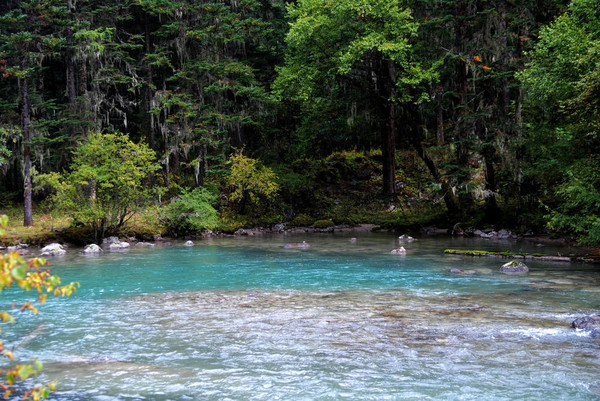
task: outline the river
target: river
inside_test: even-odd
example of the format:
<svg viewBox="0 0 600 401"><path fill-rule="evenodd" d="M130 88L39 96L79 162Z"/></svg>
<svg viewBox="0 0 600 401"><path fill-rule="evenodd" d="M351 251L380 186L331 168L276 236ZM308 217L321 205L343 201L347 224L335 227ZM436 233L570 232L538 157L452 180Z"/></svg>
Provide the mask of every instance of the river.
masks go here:
<svg viewBox="0 0 600 401"><path fill-rule="evenodd" d="M399 245L395 236L384 234L357 234L357 242L351 242L348 235L306 235L232 238L197 241L195 247L177 245L82 256L72 249L68 256L51 259L51 269L65 281L80 281L81 289L72 298L47 300L38 315L21 314L16 325L3 327L3 338L22 360L41 359L45 371L35 382L57 379L59 391L51 399L67 401L99 400L492 400L600 400L600 341L569 327L576 317L597 313L600 308L600 267L580 264L528 262L530 273L522 275L506 275L495 272L504 260L443 255L444 248L555 253L571 251L563 248L538 248L529 243L427 237L406 245L407 256L388 253ZM283 249L284 243L304 241L313 245L306 249ZM449 273L451 267L476 271L473 275L458 275ZM5 291L1 299L5 305L19 294Z"/></svg>

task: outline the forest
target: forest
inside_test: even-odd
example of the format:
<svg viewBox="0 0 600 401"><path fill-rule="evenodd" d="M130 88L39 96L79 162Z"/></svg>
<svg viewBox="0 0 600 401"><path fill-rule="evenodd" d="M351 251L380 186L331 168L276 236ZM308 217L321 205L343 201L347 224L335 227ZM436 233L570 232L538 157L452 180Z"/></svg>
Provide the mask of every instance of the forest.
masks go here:
<svg viewBox="0 0 600 401"><path fill-rule="evenodd" d="M122 232L190 234L208 229L231 233L241 227L372 223L390 229L429 224L456 228L494 226L559 235L588 246L600 244L600 106L600 3L596 0L256 0L4 0L0 7L0 210L11 215L11 223L32 227L51 220L98 240L109 234Z"/></svg>

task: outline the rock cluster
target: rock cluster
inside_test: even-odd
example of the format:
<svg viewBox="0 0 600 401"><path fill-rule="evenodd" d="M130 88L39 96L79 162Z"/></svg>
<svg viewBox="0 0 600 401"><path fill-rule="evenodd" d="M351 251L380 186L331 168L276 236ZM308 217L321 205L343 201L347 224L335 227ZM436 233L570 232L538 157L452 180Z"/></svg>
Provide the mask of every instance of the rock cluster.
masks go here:
<svg viewBox="0 0 600 401"><path fill-rule="evenodd" d="M126 249L130 247L129 243L124 241L120 241L118 237L117 237L112 236L105 239L104 239L103 243L108 244L108 248L111 250L117 250Z"/></svg>
<svg viewBox="0 0 600 401"><path fill-rule="evenodd" d="M486 239L497 239L502 240L517 239L517 236L510 231L511 230L503 229L496 231L490 228L489 229L479 230L480 229L470 230L465 230L465 235L478 237Z"/></svg>

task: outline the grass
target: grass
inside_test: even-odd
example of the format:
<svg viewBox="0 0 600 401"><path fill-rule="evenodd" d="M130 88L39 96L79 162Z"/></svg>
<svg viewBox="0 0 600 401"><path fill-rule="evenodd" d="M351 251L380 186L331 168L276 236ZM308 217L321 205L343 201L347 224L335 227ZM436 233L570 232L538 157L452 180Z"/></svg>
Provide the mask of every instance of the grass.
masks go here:
<svg viewBox="0 0 600 401"><path fill-rule="evenodd" d="M14 245L20 243L36 244L50 240L58 237L58 232L70 226L72 218L67 215L56 215L37 213L33 216L34 225L29 227L23 227L23 209L15 207L1 210L0 214L5 214L10 218L6 230L6 235L1 241L7 245Z"/></svg>

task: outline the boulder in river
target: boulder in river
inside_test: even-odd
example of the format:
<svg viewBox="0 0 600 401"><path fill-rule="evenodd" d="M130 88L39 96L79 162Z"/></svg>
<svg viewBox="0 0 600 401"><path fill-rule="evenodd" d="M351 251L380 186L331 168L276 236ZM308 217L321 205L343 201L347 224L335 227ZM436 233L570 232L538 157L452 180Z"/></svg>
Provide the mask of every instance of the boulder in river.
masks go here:
<svg viewBox="0 0 600 401"><path fill-rule="evenodd" d="M118 240L109 244L109 249L111 250L115 250L126 249L130 247L130 244L127 242ZM116 237L111 237L114 238Z"/></svg>
<svg viewBox="0 0 600 401"><path fill-rule="evenodd" d="M189 240L185 242L184 245L185 246L190 246L188 247L194 246L194 242L190 240Z"/></svg>
<svg viewBox="0 0 600 401"><path fill-rule="evenodd" d="M406 234L405 234L398 237L399 242L413 242L415 239L412 237Z"/></svg>
<svg viewBox="0 0 600 401"><path fill-rule="evenodd" d="M590 332L590 336L593 338L600 338L600 316L596 315L588 316L579 318L572 322L571 327L576 329Z"/></svg>
<svg viewBox="0 0 600 401"><path fill-rule="evenodd" d="M403 247L399 247L401 248L394 249L389 253L394 254L398 254L403 255L407 254L407 252L405 248Z"/></svg>
<svg viewBox="0 0 600 401"><path fill-rule="evenodd" d="M99 246L96 244L90 244L89 246L88 244L82 252L82 254L88 255L89 254L98 254L104 251L103 250L100 246Z"/></svg>
<svg viewBox="0 0 600 401"><path fill-rule="evenodd" d="M154 243L144 242L137 242L135 245L135 246L140 247L155 247L155 245Z"/></svg>
<svg viewBox="0 0 600 401"><path fill-rule="evenodd" d="M523 263L519 261L513 260L513 261L505 263L500 267L499 272L500 272L508 274L521 273L525 273L529 272L529 268Z"/></svg>
<svg viewBox="0 0 600 401"><path fill-rule="evenodd" d="M62 245L57 243L51 243L41 249L41 255L39 255L43 257L54 256L60 256L66 254L66 251Z"/></svg>

